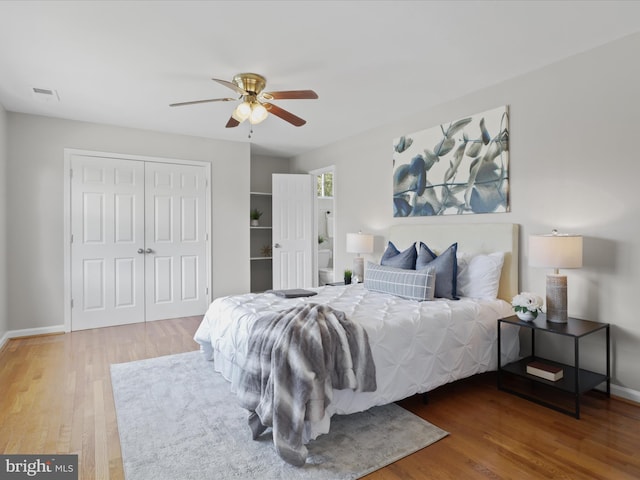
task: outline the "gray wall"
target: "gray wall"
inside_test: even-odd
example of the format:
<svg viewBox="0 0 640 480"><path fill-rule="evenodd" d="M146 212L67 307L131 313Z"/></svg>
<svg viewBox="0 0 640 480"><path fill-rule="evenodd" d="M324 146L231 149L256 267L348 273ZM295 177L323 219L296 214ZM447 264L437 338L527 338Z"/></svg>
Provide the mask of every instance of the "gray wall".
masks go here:
<svg viewBox="0 0 640 480"><path fill-rule="evenodd" d="M7 114L2 105L0 105L0 346L2 343L2 339L8 329L7 291L7 255L6 244L7 230L6 226L7 198L6 192L7 186L6 170L7 160Z"/></svg>
<svg viewBox="0 0 640 480"><path fill-rule="evenodd" d="M249 234L248 230L250 155L250 144L214 140L14 113L8 113L8 122L7 193L8 197L7 220L8 276L11 280L8 286L8 328L12 330L63 325L63 194L64 149L69 148L210 162L212 179L212 296L249 292Z"/></svg>
<svg viewBox="0 0 640 480"><path fill-rule="evenodd" d="M640 165L638 141L640 101L640 63L635 60L640 49L640 35L633 35L602 47L436 107L293 159L291 172L305 172L331 164L336 164L338 208L339 212L336 239L343 238L347 231L363 230L384 236L387 228L396 223L510 222L521 224L521 290L544 293L547 270L528 268L527 263L528 235L547 233L553 228L584 235L584 268L568 271L570 316L612 323L613 379L619 394L637 395L640 391L640 326L635 300L640 290L640 199L638 192ZM511 212L505 214L399 219L392 218L392 139L502 105L509 105L511 142ZM603 368L603 354L601 338L585 339L582 354L587 366ZM336 268L344 268L353 258L344 252L344 242L337 240ZM548 339L548 350L564 358L571 347L555 339ZM378 260L384 246L381 240L373 259ZM411 101L420 102L418 94Z"/></svg>
<svg viewBox="0 0 640 480"><path fill-rule="evenodd" d="M252 154L251 157L251 192L272 192L272 173L289 173L289 160L283 158Z"/></svg>

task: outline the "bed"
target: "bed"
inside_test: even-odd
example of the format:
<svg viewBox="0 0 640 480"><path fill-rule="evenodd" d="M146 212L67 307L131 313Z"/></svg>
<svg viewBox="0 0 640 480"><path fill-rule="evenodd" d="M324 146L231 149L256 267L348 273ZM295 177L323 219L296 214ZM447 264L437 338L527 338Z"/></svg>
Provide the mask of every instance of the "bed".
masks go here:
<svg viewBox="0 0 640 480"><path fill-rule="evenodd" d="M375 369L377 388L371 392L359 392L349 389L335 389L320 421L306 421L302 439L305 443L330 430L330 417L335 414L350 414L403 399L418 393L426 393L440 386L472 375L497 369L497 319L512 314L510 300L518 291L518 224L495 224L431 225L400 225L391 227L387 239L400 250L406 251L415 242L425 242L433 252L443 252L456 243L459 264L501 253L502 257L494 292L495 297L477 298L462 295L458 300L437 298L432 301L407 300L391 294L371 291L366 284L342 286L327 286L311 289L318 294L310 297L283 298L272 293L235 295L216 299L208 309L194 337L207 359L212 361L212 367L230 381L232 390L238 386L247 352L247 336L252 327L265 312L275 312L306 303L326 305L345 313L349 320L363 327L367 334ZM502 333L502 362L513 361L519 356L518 329L505 329ZM464 291L476 292L472 287Z"/></svg>

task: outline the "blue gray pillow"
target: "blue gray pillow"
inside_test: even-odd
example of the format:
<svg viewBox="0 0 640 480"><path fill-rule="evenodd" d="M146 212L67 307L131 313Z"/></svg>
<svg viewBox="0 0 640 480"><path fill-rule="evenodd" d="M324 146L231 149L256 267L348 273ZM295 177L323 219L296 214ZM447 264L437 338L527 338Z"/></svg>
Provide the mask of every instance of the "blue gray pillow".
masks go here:
<svg viewBox="0 0 640 480"><path fill-rule="evenodd" d="M418 249L415 269L419 270L428 267L434 267L436 275L435 293L435 297L452 299L457 300L457 243L454 243L438 256L424 243L420 242Z"/></svg>
<svg viewBox="0 0 640 480"><path fill-rule="evenodd" d="M436 274L434 268L430 267L420 270L412 270L383 266L368 262L364 282L364 287L371 291L390 294L411 300L424 301L433 300L435 291Z"/></svg>
<svg viewBox="0 0 640 480"><path fill-rule="evenodd" d="M416 270L417 251L416 253L415 241L409 248L401 252L397 249L393 243L389 241L387 248L383 254L379 265L405 269Z"/></svg>

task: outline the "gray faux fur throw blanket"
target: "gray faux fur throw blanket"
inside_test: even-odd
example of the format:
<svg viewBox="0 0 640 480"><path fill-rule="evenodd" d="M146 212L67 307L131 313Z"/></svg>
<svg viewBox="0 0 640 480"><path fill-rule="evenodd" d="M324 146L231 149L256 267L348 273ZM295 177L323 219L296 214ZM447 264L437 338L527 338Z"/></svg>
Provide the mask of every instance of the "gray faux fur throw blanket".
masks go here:
<svg viewBox="0 0 640 480"><path fill-rule="evenodd" d="M344 313L323 305L307 303L283 311L265 314L255 322L249 337L249 346L243 373L240 378L237 392L241 405L250 411L249 422L254 440L268 427L272 427L274 445L279 455L290 464L297 466L305 465L307 450L303 443L304 420L317 421L324 417L326 407L331 401L333 388L368 392L376 390L376 374L366 331L359 325L349 321Z"/></svg>

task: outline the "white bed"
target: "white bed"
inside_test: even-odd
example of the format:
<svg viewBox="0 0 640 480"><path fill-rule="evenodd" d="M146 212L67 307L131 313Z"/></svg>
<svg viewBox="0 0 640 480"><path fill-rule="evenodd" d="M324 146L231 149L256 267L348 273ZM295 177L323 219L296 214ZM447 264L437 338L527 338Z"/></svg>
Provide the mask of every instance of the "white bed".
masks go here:
<svg viewBox="0 0 640 480"><path fill-rule="evenodd" d="M362 325L367 332L376 369L377 391L354 393L350 390L335 390L323 420L306 426L305 441L328 432L332 414L349 414L396 401L418 393L424 393L447 383L497 368L497 319L512 314L510 300L518 291L518 226L511 224L466 224L441 226L407 225L391 227L388 238L399 248L405 248L417 241L424 241L430 248L442 251L454 242L458 242L458 252L473 254L505 253L497 299L475 299L464 297L459 300L439 299L421 302L407 300L387 294L368 291L363 284L347 286L327 286L314 289L319 293L311 297L287 299L271 294L247 294L218 298L212 303L195 335L195 339L208 359L213 360L213 367L234 385L237 381L247 348L247 334L261 312L282 310L302 302L322 303L345 312L349 319ZM518 329L505 329L502 333L502 362L515 360L519 353Z"/></svg>

